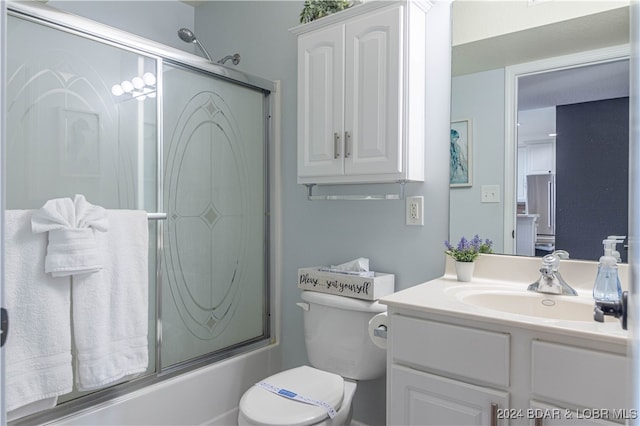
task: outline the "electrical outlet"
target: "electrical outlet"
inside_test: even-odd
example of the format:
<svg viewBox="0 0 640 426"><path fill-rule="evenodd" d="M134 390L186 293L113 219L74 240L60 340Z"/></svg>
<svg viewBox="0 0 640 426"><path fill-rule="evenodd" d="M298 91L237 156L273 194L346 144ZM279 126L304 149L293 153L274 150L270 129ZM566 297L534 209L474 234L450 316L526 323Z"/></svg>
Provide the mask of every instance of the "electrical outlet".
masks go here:
<svg viewBox="0 0 640 426"><path fill-rule="evenodd" d="M424 196L413 196L406 198L406 225L419 226L424 226L423 211Z"/></svg>

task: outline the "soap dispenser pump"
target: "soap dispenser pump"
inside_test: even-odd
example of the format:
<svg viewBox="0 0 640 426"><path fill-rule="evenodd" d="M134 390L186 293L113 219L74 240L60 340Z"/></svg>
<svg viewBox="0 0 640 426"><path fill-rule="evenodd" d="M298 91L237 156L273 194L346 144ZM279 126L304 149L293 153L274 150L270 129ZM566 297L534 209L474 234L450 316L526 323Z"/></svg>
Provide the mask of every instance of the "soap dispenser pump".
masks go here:
<svg viewBox="0 0 640 426"><path fill-rule="evenodd" d="M611 235L606 238L609 240L615 240L612 247L612 251L611 254L617 261L619 263L622 261L620 253L617 249L617 244L619 244L623 243L627 236Z"/></svg>
<svg viewBox="0 0 640 426"><path fill-rule="evenodd" d="M597 275L593 290L593 296L596 302L616 302L621 300L622 296L622 289L618 274L617 258L613 254L619 241L616 239L603 239L604 255L600 257L599 262Z"/></svg>

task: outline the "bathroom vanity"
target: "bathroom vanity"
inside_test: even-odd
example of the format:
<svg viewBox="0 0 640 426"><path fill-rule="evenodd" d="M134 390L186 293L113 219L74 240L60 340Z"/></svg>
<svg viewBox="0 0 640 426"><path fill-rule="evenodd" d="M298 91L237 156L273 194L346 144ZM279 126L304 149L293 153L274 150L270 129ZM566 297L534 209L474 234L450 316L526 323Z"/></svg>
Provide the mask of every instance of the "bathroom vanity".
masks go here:
<svg viewBox="0 0 640 426"><path fill-rule="evenodd" d="M622 329L618 320L609 316L603 324L593 321L592 285L596 275L597 262L562 260L560 271L567 282L578 292L578 296L552 295L528 291L526 287L538 278L540 259L509 256L482 255L476 263L475 277L469 284L456 281L453 263L447 259L447 271L443 277L384 297L380 302L388 306L387 399L387 424L392 425L526 425L615 425L637 417L638 411L627 407L627 332ZM621 280L626 283L626 265L620 265Z"/></svg>

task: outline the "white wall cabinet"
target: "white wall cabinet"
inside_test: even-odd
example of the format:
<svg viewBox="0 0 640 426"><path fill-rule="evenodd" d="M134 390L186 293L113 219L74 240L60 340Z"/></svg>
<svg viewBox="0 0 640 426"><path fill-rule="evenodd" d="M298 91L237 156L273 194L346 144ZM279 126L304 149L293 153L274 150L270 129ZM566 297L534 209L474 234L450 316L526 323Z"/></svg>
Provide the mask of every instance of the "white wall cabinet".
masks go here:
<svg viewBox="0 0 640 426"><path fill-rule="evenodd" d="M518 146L517 194L519 202L526 202L527 191L526 188L526 175L546 174L551 173L555 174L556 169L555 150L555 138L551 140L532 143L532 142Z"/></svg>
<svg viewBox="0 0 640 426"><path fill-rule="evenodd" d="M542 174L555 173L555 141L548 141L540 143L527 143L527 174Z"/></svg>
<svg viewBox="0 0 640 426"><path fill-rule="evenodd" d="M330 184L387 182L424 180L424 163L426 51L426 15L430 4L420 1L390 3L374 2L363 4L292 29L298 37L298 183Z"/></svg>
<svg viewBox="0 0 640 426"><path fill-rule="evenodd" d="M387 352L387 424L400 425L592 425L616 425L638 416L637 411L626 410L626 347L618 344L608 344L492 323L425 313L389 306L389 340Z"/></svg>

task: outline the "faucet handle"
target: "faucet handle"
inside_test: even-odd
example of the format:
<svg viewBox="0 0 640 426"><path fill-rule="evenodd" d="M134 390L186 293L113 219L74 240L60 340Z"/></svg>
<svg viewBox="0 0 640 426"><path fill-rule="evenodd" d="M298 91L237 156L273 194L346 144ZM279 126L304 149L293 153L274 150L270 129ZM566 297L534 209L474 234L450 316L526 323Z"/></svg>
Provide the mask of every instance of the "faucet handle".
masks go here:
<svg viewBox="0 0 640 426"><path fill-rule="evenodd" d="M569 259L569 253L564 250L557 250L550 254L543 256L543 264L542 268L546 270L550 270L552 272L557 272L559 268L560 260L563 259Z"/></svg>
<svg viewBox="0 0 640 426"><path fill-rule="evenodd" d="M569 260L569 255L568 251L564 250L556 250L551 254L555 255L561 259L567 260L568 258Z"/></svg>
<svg viewBox="0 0 640 426"><path fill-rule="evenodd" d="M543 262L542 266L541 271L543 270L552 272L556 272L559 269L560 257L555 254L555 251L554 253L546 255L543 258Z"/></svg>

